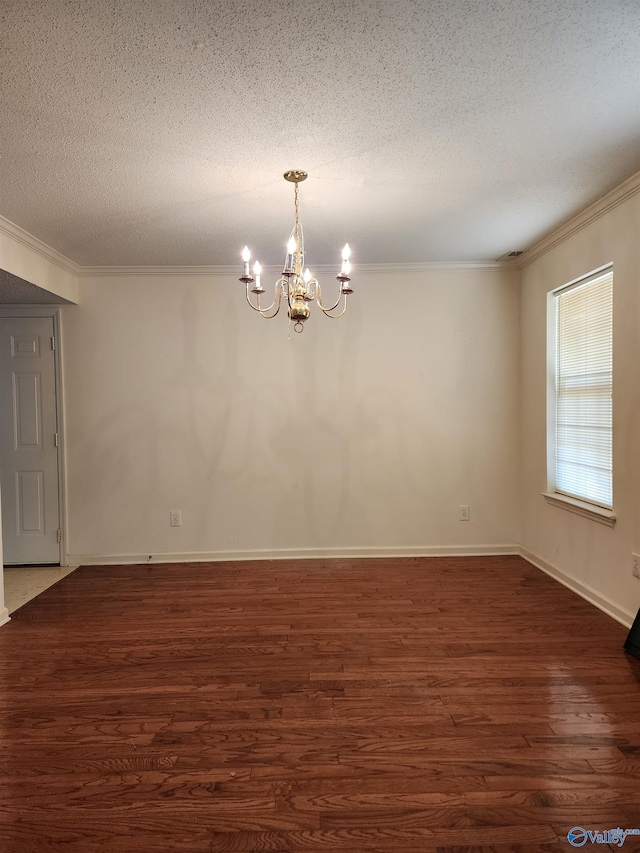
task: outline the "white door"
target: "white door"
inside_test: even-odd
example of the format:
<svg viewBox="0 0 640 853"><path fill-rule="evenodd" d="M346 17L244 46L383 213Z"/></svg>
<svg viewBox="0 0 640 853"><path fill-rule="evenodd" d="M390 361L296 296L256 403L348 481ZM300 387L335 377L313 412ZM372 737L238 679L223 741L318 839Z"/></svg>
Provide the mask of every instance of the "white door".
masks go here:
<svg viewBox="0 0 640 853"><path fill-rule="evenodd" d="M5 565L60 563L57 426L55 369L53 345L53 318L0 318L0 485L2 496L2 539Z"/></svg>

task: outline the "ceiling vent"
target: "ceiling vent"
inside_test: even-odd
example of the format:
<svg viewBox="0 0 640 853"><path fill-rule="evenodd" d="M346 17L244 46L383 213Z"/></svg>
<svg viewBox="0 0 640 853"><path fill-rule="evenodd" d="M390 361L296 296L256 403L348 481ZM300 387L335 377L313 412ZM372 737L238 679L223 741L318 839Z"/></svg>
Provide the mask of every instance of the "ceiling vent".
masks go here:
<svg viewBox="0 0 640 853"><path fill-rule="evenodd" d="M506 261L518 258L523 254L523 251L509 251L498 258L498 261Z"/></svg>

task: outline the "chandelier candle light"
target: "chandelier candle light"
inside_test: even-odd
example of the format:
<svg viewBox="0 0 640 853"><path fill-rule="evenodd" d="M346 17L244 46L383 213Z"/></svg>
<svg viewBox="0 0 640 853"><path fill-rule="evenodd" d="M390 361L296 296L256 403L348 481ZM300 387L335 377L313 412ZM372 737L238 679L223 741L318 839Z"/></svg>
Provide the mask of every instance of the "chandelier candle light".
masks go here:
<svg viewBox="0 0 640 853"><path fill-rule="evenodd" d="M261 283L261 266L257 260L253 267L253 276L250 272L250 251L246 245L242 252L244 271L239 280L245 283L247 301L252 308L269 320L279 313L283 297L287 300L289 317L294 323L294 330L299 333L303 331L304 323L310 316L309 303L315 300L325 315L333 318L342 317L346 310L348 294L352 293L349 274L351 270L349 244L345 245L342 251L342 261L340 273L336 277L340 284L338 298L334 305L327 307L322 304L321 286L306 267L303 274L305 252L302 225L299 220L298 184L307 178L307 172L300 170L291 170L284 173L284 178L295 185L294 201L295 211L295 223L288 241L283 272L280 278L276 281L273 301L270 306L263 308L260 303L261 294L266 292ZM255 293L255 304L250 295Z"/></svg>

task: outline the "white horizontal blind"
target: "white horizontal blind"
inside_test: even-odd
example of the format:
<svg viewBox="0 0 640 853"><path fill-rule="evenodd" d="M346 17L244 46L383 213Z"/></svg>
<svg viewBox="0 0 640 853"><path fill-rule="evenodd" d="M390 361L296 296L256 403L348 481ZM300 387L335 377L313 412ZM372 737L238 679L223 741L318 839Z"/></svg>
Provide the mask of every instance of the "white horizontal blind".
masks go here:
<svg viewBox="0 0 640 853"><path fill-rule="evenodd" d="M582 283L560 292L557 297L555 444L555 485L557 491L607 508L612 508L612 307L613 273L611 269Z"/></svg>

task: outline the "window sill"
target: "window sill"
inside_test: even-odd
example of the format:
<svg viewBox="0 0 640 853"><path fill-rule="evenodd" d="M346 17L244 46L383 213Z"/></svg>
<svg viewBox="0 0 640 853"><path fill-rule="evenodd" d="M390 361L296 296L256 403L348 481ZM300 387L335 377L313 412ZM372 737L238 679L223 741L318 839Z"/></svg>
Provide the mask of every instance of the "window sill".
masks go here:
<svg viewBox="0 0 640 853"><path fill-rule="evenodd" d="M559 493L541 493L546 501L551 505L565 509L610 527L614 526L616 522L616 516L613 511L602 508Z"/></svg>

